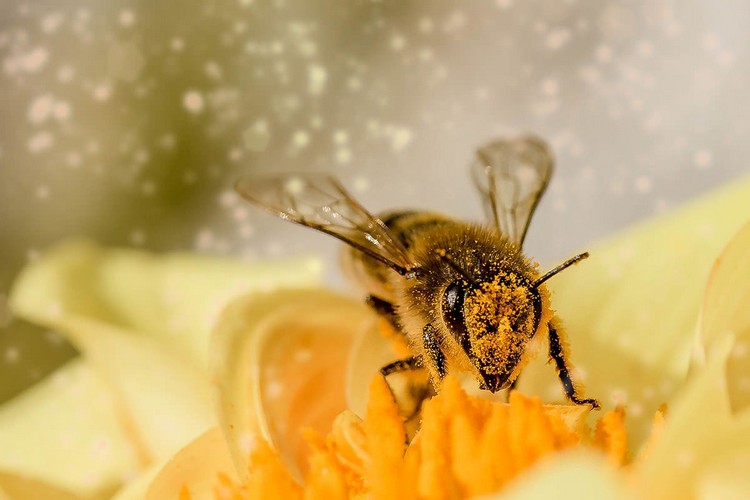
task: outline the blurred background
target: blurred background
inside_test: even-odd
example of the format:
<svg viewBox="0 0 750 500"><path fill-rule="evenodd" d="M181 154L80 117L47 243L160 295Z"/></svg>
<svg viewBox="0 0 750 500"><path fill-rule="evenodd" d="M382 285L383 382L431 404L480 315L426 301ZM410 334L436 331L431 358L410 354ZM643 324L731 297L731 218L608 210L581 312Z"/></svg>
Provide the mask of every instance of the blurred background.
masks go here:
<svg viewBox="0 0 750 500"><path fill-rule="evenodd" d="M161 1L32 0L0 2L0 402L76 353L57 336L11 319L4 309L5 297L21 267L52 242L78 234L100 242L162 251L187 250L260 258L316 251L328 256L330 281L338 284L334 241L274 219L243 203L232 191L233 180L246 171L274 170L334 172L370 210L412 206L437 209L466 218L481 218L480 206L466 171L475 147L497 136L533 132L549 140L557 154L558 168L525 242L529 254L545 264L554 263L608 233L747 173L750 72L750 3L740 0L523 1L283 0L183 0Z"/></svg>

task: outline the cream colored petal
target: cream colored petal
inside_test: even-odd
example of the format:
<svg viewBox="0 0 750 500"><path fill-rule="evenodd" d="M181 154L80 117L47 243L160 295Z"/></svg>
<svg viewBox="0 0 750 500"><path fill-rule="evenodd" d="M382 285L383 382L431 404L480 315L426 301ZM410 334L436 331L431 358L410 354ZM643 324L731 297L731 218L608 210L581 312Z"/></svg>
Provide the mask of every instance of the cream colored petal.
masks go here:
<svg viewBox="0 0 750 500"><path fill-rule="evenodd" d="M372 313L361 301L320 290L287 290L245 297L233 302L222 315L213 336L212 349L214 379L217 386L217 400L221 426L226 436L238 473L244 477L247 473L249 454L256 439L260 437L270 441L280 452L291 470L299 470L301 452L305 447L298 430L308 427L327 433L333 420L345 407L345 372L346 360L356 334L373 320Z"/></svg>
<svg viewBox="0 0 750 500"><path fill-rule="evenodd" d="M192 365L183 357L166 347L156 339L143 336L135 332L96 320L65 314L54 319L44 320L49 322L46 326L59 330L74 344L108 384L119 407L124 424L132 428L135 440L147 462L168 458L193 438L214 425L216 421L212 409L209 382L204 370Z"/></svg>
<svg viewBox="0 0 750 500"><path fill-rule="evenodd" d="M727 383L732 407L737 411L747 408L750 402L750 223L735 236L716 261L710 277L703 304L700 333L703 344L709 349L723 338L729 335L735 338L733 350L727 365Z"/></svg>
<svg viewBox="0 0 750 500"><path fill-rule="evenodd" d="M646 458L635 464L631 470L633 492L640 498L691 498L709 495L711 486L727 474L743 470L743 474L721 485L721 491L728 496L721 498L733 498L747 495L744 478L750 468L750 412L732 415L726 389L726 366L734 343L730 335L716 342L705 368L693 374L689 382L670 406L666 425L660 438L654 445Z"/></svg>
<svg viewBox="0 0 750 500"><path fill-rule="evenodd" d="M184 253L157 254L131 249L105 249L87 240L68 240L51 248L22 272L14 287L11 304L16 314L32 320L67 313L88 317L146 333L164 340L175 349L206 365L209 332L220 311L231 298L248 291L289 285L304 286L319 283L322 267L320 259L304 258L257 262L245 262L235 259Z"/></svg>
<svg viewBox="0 0 750 500"><path fill-rule="evenodd" d="M51 500L84 500L84 497L36 479L31 478L16 474L0 471L0 500L36 499Z"/></svg>
<svg viewBox="0 0 750 500"><path fill-rule="evenodd" d="M559 453L541 462L517 478L501 492L484 498L489 499L517 500L538 499L578 500L582 499L615 500L624 498L622 480L611 468L600 454L573 451Z"/></svg>
<svg viewBox="0 0 750 500"><path fill-rule="evenodd" d="M179 499L182 491L188 491L191 499L206 499L213 498L221 476L236 482L236 477L233 464L222 431L218 428L213 428L197 438L180 451L160 470L142 498L148 500Z"/></svg>
<svg viewBox="0 0 750 500"><path fill-rule="evenodd" d="M81 360L74 360L22 394L0 406L0 468L7 474L13 474L42 482L81 496L88 496L110 492L127 477L136 475L142 464L129 434L122 427L117 408L107 387L93 370ZM0 488L12 489L0 479Z"/></svg>
<svg viewBox="0 0 750 500"><path fill-rule="evenodd" d="M656 409L671 398L686 376L702 296L713 261L729 239L746 221L750 208L750 179L745 179L690 203L671 213L640 224L590 248L591 257L549 281L553 305L566 327L576 379L585 381L586 396L598 398L608 407L618 403L627 404L629 433L635 446L643 442L649 430L651 417ZM561 387L551 366L546 364L546 349L522 374L519 388L524 392L541 394L548 401L562 398Z"/></svg>
<svg viewBox="0 0 750 500"><path fill-rule="evenodd" d="M154 462L144 469L134 478L129 478L127 482L122 487L117 490L111 498L111 500L143 500L146 496L148 490L155 479L168 462L168 460L161 460L163 461Z"/></svg>

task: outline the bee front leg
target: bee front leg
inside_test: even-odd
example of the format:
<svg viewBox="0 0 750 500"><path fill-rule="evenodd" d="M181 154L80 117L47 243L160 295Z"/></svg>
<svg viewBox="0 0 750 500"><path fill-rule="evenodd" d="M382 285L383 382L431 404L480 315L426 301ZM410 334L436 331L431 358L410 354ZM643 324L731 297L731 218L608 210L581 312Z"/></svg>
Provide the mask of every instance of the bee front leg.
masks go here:
<svg viewBox="0 0 750 500"><path fill-rule="evenodd" d="M445 356L438 344L437 339L437 333L434 327L430 322L423 327L423 339L424 351L426 354L431 367L430 371L438 376L438 378L435 382L439 383L446 374L446 361Z"/></svg>
<svg viewBox="0 0 750 500"><path fill-rule="evenodd" d="M551 320L548 324L549 350L550 357L555 363L559 378L563 386L566 395L569 400L578 405L590 405L595 409L599 409L601 404L595 399L580 399L570 375L570 370L566 363L563 345L560 337Z"/></svg>

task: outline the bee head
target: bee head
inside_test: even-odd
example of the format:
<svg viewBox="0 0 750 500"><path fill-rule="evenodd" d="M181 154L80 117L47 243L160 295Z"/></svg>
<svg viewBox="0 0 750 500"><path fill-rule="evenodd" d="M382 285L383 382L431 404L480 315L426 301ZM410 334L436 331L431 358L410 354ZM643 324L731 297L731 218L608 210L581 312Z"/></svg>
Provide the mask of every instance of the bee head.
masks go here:
<svg viewBox="0 0 750 500"><path fill-rule="evenodd" d="M446 325L479 374L481 388L495 392L506 387L511 383L517 367L529 342L534 335L538 326L541 312L541 298L539 293L525 277L511 272L501 272L491 281L472 283L462 280L453 281L446 289L443 299L443 314Z"/></svg>

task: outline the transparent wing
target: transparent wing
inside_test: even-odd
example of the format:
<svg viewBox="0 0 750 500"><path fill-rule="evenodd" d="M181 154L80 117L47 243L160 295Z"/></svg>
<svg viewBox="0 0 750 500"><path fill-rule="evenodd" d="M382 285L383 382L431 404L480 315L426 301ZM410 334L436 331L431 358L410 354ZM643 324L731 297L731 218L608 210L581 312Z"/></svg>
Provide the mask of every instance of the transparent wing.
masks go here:
<svg viewBox="0 0 750 500"><path fill-rule="evenodd" d="M238 193L248 200L283 219L315 229L331 235L404 274L415 267L403 245L396 239L382 221L363 208L343 187L334 177L323 174L274 174L262 176L244 176L234 185Z"/></svg>
<svg viewBox="0 0 750 500"><path fill-rule="evenodd" d="M493 221L498 231L504 234L518 246L522 246L532 215L550 180L553 170L554 161L551 151L544 141L534 136L525 136L514 139L502 139L483 146L477 150L476 158L471 167L474 181L481 194L487 216Z"/></svg>

